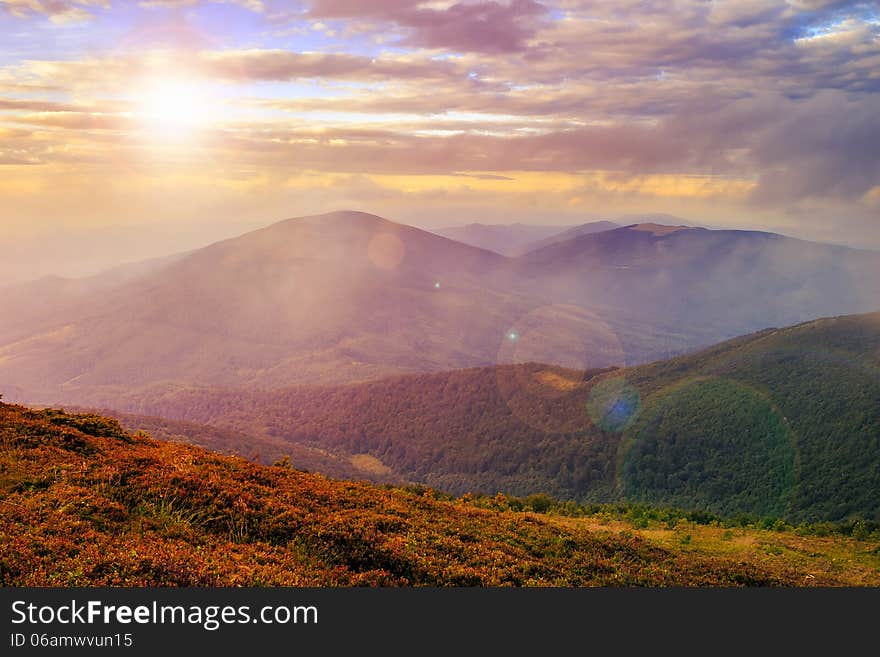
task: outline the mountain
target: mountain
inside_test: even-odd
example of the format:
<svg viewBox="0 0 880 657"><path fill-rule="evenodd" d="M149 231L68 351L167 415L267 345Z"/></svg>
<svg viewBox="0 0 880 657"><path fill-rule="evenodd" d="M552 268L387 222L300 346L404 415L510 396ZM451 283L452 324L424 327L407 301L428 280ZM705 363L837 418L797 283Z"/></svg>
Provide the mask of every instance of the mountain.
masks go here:
<svg viewBox="0 0 880 657"><path fill-rule="evenodd" d="M583 370L659 360L762 328L790 324L819 317L880 309L880 253L805 242L769 233L712 230L646 223L575 237L513 259L361 212L339 212L290 220L166 260L82 280L48 279L6 290L0 325L0 382L7 397L20 401L112 407L132 394L198 386L274 389L303 384L332 384L374 380L389 376L510 363L541 362Z"/></svg>
<svg viewBox="0 0 880 657"><path fill-rule="evenodd" d="M638 224L652 224L657 225L686 227L683 220L672 215L657 213L652 214L635 214L620 216L613 221L603 220L598 220L570 227L565 230L549 235L544 238L528 244L515 255L521 255L576 238L619 228L623 226L630 226Z"/></svg>
<svg viewBox="0 0 880 657"><path fill-rule="evenodd" d="M590 309L615 328L633 322L644 322L656 327L667 327L684 333L694 346L708 344L766 327L792 324L824 316L869 312L880 309L880 253L799 240L772 233L732 230L713 230L645 223L566 240L525 254L514 262L514 267L527 283L522 290L543 294L551 301Z"/></svg>
<svg viewBox="0 0 880 657"><path fill-rule="evenodd" d="M573 239L577 237L598 233L619 228L620 224L604 220L591 222L572 227L525 245L516 255L523 255L529 252L541 249L548 246Z"/></svg>
<svg viewBox="0 0 880 657"><path fill-rule="evenodd" d="M509 224L492 224L472 223L461 226L454 226L432 230L434 233L465 244L488 250L507 256L517 256L529 250L535 243L567 230L568 226L552 226L532 225L519 223Z"/></svg>
<svg viewBox="0 0 880 657"><path fill-rule="evenodd" d="M665 213L634 213L619 216L615 218L615 222L620 226L625 226L637 224L656 224L670 226L694 227L693 223L687 220L677 216Z"/></svg>
<svg viewBox="0 0 880 657"><path fill-rule="evenodd" d="M368 214L341 212L289 220L198 250L130 279L107 277L81 282L42 282L12 295L0 327L0 381L7 383L6 396L41 403L58 402L113 406L113 395L156 385L203 385L277 387L299 383L341 382L374 379L399 373L442 370L538 357L542 360L568 362L586 348L592 365L610 364L621 359L618 335L582 306L547 306L541 298L520 293L506 257ZM621 330L636 345L654 341L661 332L635 323ZM519 325L536 327L521 341L511 327Z"/></svg>
<svg viewBox="0 0 880 657"><path fill-rule="evenodd" d="M81 278L65 278L58 276L47 276L33 281L0 287L0 293L7 311L0 322L0 345L26 337L51 325L60 316L77 312L78 308L94 299L140 278L159 271L165 267L183 258L187 254L173 254L168 256L120 265L99 274ZM45 326L40 322L49 322Z"/></svg>
<svg viewBox="0 0 880 657"><path fill-rule="evenodd" d="M880 313L818 320L784 329L770 329L729 341L691 355L625 369L570 370L535 363L400 377L359 385L295 388L270 392L199 389L167 391L149 398L134 396L124 405L134 411L210 424L340 453L370 454L400 477L456 493L473 492L524 495L542 491L559 498L595 502L629 501L704 510L729 517L741 515L802 521L880 520Z"/></svg>
<svg viewBox="0 0 880 657"><path fill-rule="evenodd" d="M688 532L686 548L663 547L633 535L593 529L578 519L480 508L466 501L439 500L432 490L402 490L327 479L281 466L269 467L183 445L129 435L114 421L95 415L77 415L0 404L0 432L4 448L0 453L0 532L4 548L0 554L0 586L352 586L356 585L471 586L695 585L700 586L842 584L866 581L854 566L848 573L832 572L820 565L761 553L730 556L730 549L696 552ZM856 551L841 541L834 546L850 554ZM867 582L877 581L876 572L867 574Z"/></svg>

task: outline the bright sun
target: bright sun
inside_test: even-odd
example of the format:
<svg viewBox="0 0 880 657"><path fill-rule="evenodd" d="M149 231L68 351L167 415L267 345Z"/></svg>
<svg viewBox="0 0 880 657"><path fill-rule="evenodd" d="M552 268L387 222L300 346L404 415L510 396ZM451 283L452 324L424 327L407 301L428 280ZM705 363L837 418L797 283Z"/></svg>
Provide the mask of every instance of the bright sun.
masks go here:
<svg viewBox="0 0 880 657"><path fill-rule="evenodd" d="M177 79L150 80L142 86L134 96L137 107L137 114L154 134L175 139L184 138L213 119L216 108L205 86L197 81Z"/></svg>

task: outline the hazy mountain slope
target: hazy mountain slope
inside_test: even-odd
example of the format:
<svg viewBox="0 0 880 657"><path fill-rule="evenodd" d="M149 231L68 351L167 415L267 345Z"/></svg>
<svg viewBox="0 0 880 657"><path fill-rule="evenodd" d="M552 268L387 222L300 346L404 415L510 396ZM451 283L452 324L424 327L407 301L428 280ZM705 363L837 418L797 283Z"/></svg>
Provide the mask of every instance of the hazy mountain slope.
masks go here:
<svg viewBox="0 0 880 657"><path fill-rule="evenodd" d="M534 244L552 236L567 230L569 226L552 226L532 225L519 223L511 224L493 224L471 223L471 224L434 229L430 232L467 244L508 256L516 256L528 251Z"/></svg>
<svg viewBox="0 0 880 657"><path fill-rule="evenodd" d="M366 384L328 388L301 388L265 393L248 391L220 393L209 389L169 392L128 402L132 410L208 423L335 450L372 454L401 476L455 492L475 491L526 494L544 491L558 497L594 501L625 499L703 509L727 515L746 514L811 521L855 518L880 519L880 313L823 320L742 337L691 355L633 368L608 371L573 371L536 364L478 369L397 378Z"/></svg>
<svg viewBox="0 0 880 657"><path fill-rule="evenodd" d="M550 304L519 292L508 258L364 213L343 212L286 221L194 252L160 270L85 298L81 295L41 320L35 332L0 344L0 380L8 384L7 395L32 402L114 406L115 395L150 385L166 384L280 387L293 384L367 380L398 373L439 370L535 358L552 362L588 362L595 366L623 361L621 337L651 355L683 349L685 338L636 321L615 332L584 308ZM518 340L521 327L533 327L526 339ZM506 345L514 328L514 344Z"/></svg>
<svg viewBox="0 0 880 657"><path fill-rule="evenodd" d="M96 298L145 276L155 273L183 258L187 254L174 254L169 256L120 265L97 275L81 278L66 278L51 276L24 283L0 287L3 311L0 321L0 345L30 336L39 331L57 324L64 318L76 317L84 306Z"/></svg>
<svg viewBox="0 0 880 657"><path fill-rule="evenodd" d="M697 341L715 341L762 328L790 324L824 316L880 310L880 253L808 242L769 233L638 224L593 235L582 236L526 254L515 261L516 270L531 283L529 289L542 291L555 301L589 308L617 327L629 321L650 322L657 326L674 326Z"/></svg>
<svg viewBox="0 0 880 657"><path fill-rule="evenodd" d="M621 227L619 223L604 221L595 221L572 227L541 239L527 244L517 253L511 255L523 255L529 252L541 249L551 245L567 241L578 237L602 232L615 229Z"/></svg>
<svg viewBox="0 0 880 657"><path fill-rule="evenodd" d="M7 397L22 401L115 407L117 400L154 386L209 386L277 388L298 384L329 384L374 380L391 375L530 361L553 363L580 369L647 362L697 348L737 334L826 315L872 310L880 307L880 254L798 241L772 234L683 228L643 224L575 238L513 259L363 213L342 212L285 221L126 275L116 272L84 281L43 281L9 295L0 322L0 382Z"/></svg>
<svg viewBox="0 0 880 657"><path fill-rule="evenodd" d="M4 548L0 553L0 586L133 586L570 585L803 585L806 571L795 567L752 563L660 548L635 537L592 531L531 514L489 511L459 502L438 501L435 496L326 479L286 468L261 466L187 446L126 435L115 421L92 415L78 416L0 404L0 533ZM816 584L840 584L849 581L842 575L819 576Z"/></svg>

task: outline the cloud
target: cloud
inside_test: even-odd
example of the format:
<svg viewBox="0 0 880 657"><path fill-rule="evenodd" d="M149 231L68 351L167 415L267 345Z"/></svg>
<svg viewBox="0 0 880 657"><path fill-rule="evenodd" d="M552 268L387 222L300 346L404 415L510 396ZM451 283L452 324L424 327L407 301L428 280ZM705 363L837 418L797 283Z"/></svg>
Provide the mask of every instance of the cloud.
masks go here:
<svg viewBox="0 0 880 657"><path fill-rule="evenodd" d="M62 25L86 21L91 19L92 15L90 10L94 8L108 9L110 5L110 0L0 0L0 9L18 18L27 18L36 15L45 17L55 24Z"/></svg>
<svg viewBox="0 0 880 657"><path fill-rule="evenodd" d="M325 79L371 80L382 79L394 80L415 78L434 79L456 75L456 67L453 63L401 56L389 56L376 58L350 54L313 52L309 53L274 50L255 49L245 50L207 52L197 55L192 66L203 74L229 81L272 81L308 78Z"/></svg>
<svg viewBox="0 0 880 657"><path fill-rule="evenodd" d="M422 97L408 96L405 100L377 97L352 105L362 111L374 110L379 114L371 124L359 124L356 119L257 118L230 120L204 127L205 146L245 169L285 169L351 173L458 175L462 172L480 172L484 176L496 176L505 171L606 171L623 181L645 175L692 176L706 175L749 181L754 205L779 207L794 206L811 199L859 200L880 184L880 100L827 89L804 99L767 91L734 97L684 95L649 122L620 112L621 97L606 105L588 98L577 103L577 93L565 103L559 95L526 94L514 96L463 92L455 97L455 81L444 80L441 91L431 97L427 89L438 83L417 79L406 82L426 89ZM38 128L71 131L79 141L95 138L94 132L118 131L120 147L126 147L127 135L143 132L144 126L125 114L126 105L118 100L87 104L0 97L0 111L7 112L5 120ZM379 76L375 62L350 57L238 52L231 54L206 53L197 59L200 70L226 79L277 79L297 75ZM305 111L345 110L349 97L332 100L259 100L257 106ZM88 67L69 70L70 62L62 63L66 75L80 79L87 70L123 76L96 62L77 63ZM433 108L468 110L465 116L442 119L428 112ZM67 150L68 157L94 162L98 149ZM586 126L576 118L588 111L604 119ZM383 118L382 113L395 108L412 112L408 116ZM37 68L58 79L61 73L45 63ZM509 117L488 113L510 111ZM381 75L395 76L384 68Z"/></svg>
<svg viewBox="0 0 880 657"><path fill-rule="evenodd" d="M34 99L0 98L0 111L23 110L38 112L59 112L78 111L79 107L69 103L64 103Z"/></svg>
<svg viewBox="0 0 880 657"><path fill-rule="evenodd" d="M450 174L461 171L613 171L623 179L652 174L697 176L701 175L747 181L753 203L764 206L794 206L812 199L857 200L880 184L880 98L865 102L835 91L826 91L807 101L796 101L777 94L742 99L709 113L698 103L657 123L640 125L627 123L552 130L542 133L482 134L478 132L462 132L446 135L419 134L419 126L405 124L368 130L351 128L251 130L243 129L228 135L238 152L260 153L274 166L286 157L306 168L364 173L374 172ZM437 129L436 122L423 122L422 130Z"/></svg>
<svg viewBox="0 0 880 657"><path fill-rule="evenodd" d="M0 0L0 9L17 18L30 18L36 16L47 17L52 23L63 25L84 22L92 19L94 8L110 9L112 5L110 0ZM138 2L137 6L149 9L162 8L177 8L190 7L208 3L221 4L234 4L258 13L265 12L265 3L261 0L143 0Z"/></svg>
<svg viewBox="0 0 880 657"><path fill-rule="evenodd" d="M470 178L480 180L510 181L514 181L516 179L509 176L493 174L464 173L456 172L448 175Z"/></svg>
<svg viewBox="0 0 880 657"><path fill-rule="evenodd" d="M354 188L366 199L402 194L410 200L445 202L454 197L503 204L504 194L519 194L524 176L543 177L527 193L533 208L587 208L597 199L623 204L650 199L705 200L703 208L745 217L860 217L861 226L876 226L863 218L878 209L880 133L880 30L875 3L807 0L639 0L595 1L317 0L300 4L266 2L262 14L249 18L267 29L244 40L230 27L236 41L252 47L222 50L205 44L224 43L224 34L193 44L188 31L182 49L152 49L142 41L109 53L98 48L43 60L22 58L0 69L0 130L26 130L3 140L4 175L24 163L30 171L66 168L100 177L115 175L122 161L133 170L148 164L183 185L185 167L195 163L221 178L248 181L299 177L307 187L310 174ZM180 77L218 90L220 112L198 128L188 154L171 144L149 143L149 128L137 120L136 98L146 79ZM87 11L100 3L5 2L3 8L22 16L45 16L50 9L76 8ZM151 7L185 6L190 2L146 1ZM579 179L559 190L548 182ZM319 198L330 198L334 184L326 183ZM396 181L372 189L379 176Z"/></svg>
<svg viewBox="0 0 880 657"><path fill-rule="evenodd" d="M364 19L392 24L406 31L402 43L421 47L494 54L522 52L548 13L548 7L535 0L521 0L466 2L423 2L419 0L380 0L372 2L362 2L358 0L315 0L310 7L309 16L319 19Z"/></svg>
<svg viewBox="0 0 880 657"><path fill-rule="evenodd" d="M402 55L390 55L378 58L344 53L292 52L284 50L251 49L247 50L209 50L194 52L180 52L169 50L157 50L136 54L118 54L111 57L99 57L74 60L28 60L7 69L5 79L19 83L25 82L37 86L49 84L59 90L112 94L129 88L139 80L160 77L198 77L213 81L229 83L280 82L307 79L359 81L441 80L465 79L465 72L456 63ZM0 85L5 80L0 68Z"/></svg>
<svg viewBox="0 0 880 657"><path fill-rule="evenodd" d="M785 4L774 0L731 0L712 3L707 17L710 24L721 26L732 26L738 28L746 28L778 19L785 11Z"/></svg>
<svg viewBox="0 0 880 657"><path fill-rule="evenodd" d="M138 6L150 9L158 8L162 9L190 7L208 3L219 4L234 4L250 10L256 13L261 13L265 11L265 3L261 0L142 0L138 2Z"/></svg>
<svg viewBox="0 0 880 657"><path fill-rule="evenodd" d="M802 199L859 199L880 183L880 96L856 102L836 93L825 92L804 103L791 108L785 117L768 128L755 127L761 138L752 139L751 150L754 160L760 167L755 202L779 205L791 205Z"/></svg>
<svg viewBox="0 0 880 657"><path fill-rule="evenodd" d="M95 130L115 130L120 131L137 127L136 123L130 118L125 116L114 114L56 111L43 113L18 115L15 119L16 122L33 126L52 127L64 128L78 131Z"/></svg>

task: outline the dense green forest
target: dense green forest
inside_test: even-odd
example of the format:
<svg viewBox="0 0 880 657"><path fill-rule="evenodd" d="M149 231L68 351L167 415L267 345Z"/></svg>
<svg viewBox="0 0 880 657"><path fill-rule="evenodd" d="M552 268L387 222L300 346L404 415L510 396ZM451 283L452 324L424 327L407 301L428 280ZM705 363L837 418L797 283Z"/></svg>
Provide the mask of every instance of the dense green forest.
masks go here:
<svg viewBox="0 0 880 657"><path fill-rule="evenodd" d="M221 426L257 436L325 449L338 454L370 454L403 478L453 492L531 494L539 492L583 502L637 501L699 509L727 516L746 514L804 522L880 519L880 314L823 319L783 329L771 329L729 341L697 353L633 368L576 371L532 363L401 377L371 383L336 387L302 387L270 392L181 389L159 391L130 402L129 410Z"/></svg>

